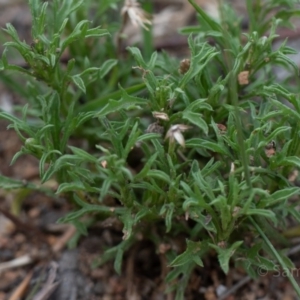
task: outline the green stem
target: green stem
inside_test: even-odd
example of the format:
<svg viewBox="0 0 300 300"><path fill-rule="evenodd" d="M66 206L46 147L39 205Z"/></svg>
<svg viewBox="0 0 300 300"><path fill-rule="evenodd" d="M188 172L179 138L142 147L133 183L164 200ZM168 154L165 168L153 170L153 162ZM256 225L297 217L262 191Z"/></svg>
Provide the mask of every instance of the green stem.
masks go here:
<svg viewBox="0 0 300 300"><path fill-rule="evenodd" d="M300 153L300 121L297 121L297 123L295 127L292 132L292 141L289 147L287 154L287 156L296 156L298 157ZM283 169L282 174L283 176L288 177L288 176L294 168L294 166L285 166Z"/></svg>
<svg viewBox="0 0 300 300"><path fill-rule="evenodd" d="M247 0L246 3L247 9L249 20L249 32L257 31L256 30L256 22L257 24L255 17L255 15L253 9L254 9L253 4L253 0Z"/></svg>
<svg viewBox="0 0 300 300"><path fill-rule="evenodd" d="M250 220L253 225L259 233L262 238L269 248L271 252L283 269L294 289L298 296L299 298L300 296L300 288L298 284L292 275L288 267L283 260L279 254L270 241L264 233L264 232L257 223L252 217L249 217Z"/></svg>
<svg viewBox="0 0 300 300"><path fill-rule="evenodd" d="M230 73L230 77L228 83L228 98L231 102L235 109L235 118L238 141L240 148L240 154L243 167L247 184L250 190L252 186L250 178L250 174L249 167L248 158L246 154L245 147L244 139L242 129L242 123L240 113L238 109L239 105L238 100L237 75L237 71L234 68L234 61L232 55L229 51L224 51L225 64L227 68L226 72ZM220 25L212 19L196 4L194 0L188 0L195 9L200 15L206 23L210 26L212 30L222 33L222 38L219 39L220 46L224 49L233 49L234 45L231 44L232 38L229 33L226 29L226 25L224 22L224 12L222 8L223 2L222 0L219 0L220 12L221 20L222 24Z"/></svg>
<svg viewBox="0 0 300 300"><path fill-rule="evenodd" d="M236 125L237 137L240 148L240 156L244 170L245 177L248 187L251 189L252 186L250 177L249 164L248 158L246 152L244 138L242 130L243 126L239 110L238 94L237 79L237 72L235 67L234 69L235 63L239 62L233 60L232 54L228 52L224 52L225 57L227 66L227 71L230 72L230 75L228 83L228 95L232 105L234 106L235 121ZM226 24L223 24L224 20L222 7L220 7L220 12L222 23L222 32L224 37L227 37L228 35L227 31L223 28L226 28ZM230 38L224 38L225 49L232 49L232 45L230 43Z"/></svg>
<svg viewBox="0 0 300 300"><path fill-rule="evenodd" d="M143 29L143 52L145 60L148 61L150 58L154 50L152 34L151 26L149 29L150 30ZM151 2L146 2L143 4L143 8L147 13L152 14L153 8L153 3Z"/></svg>
<svg viewBox="0 0 300 300"><path fill-rule="evenodd" d="M243 126L241 119L240 113L238 109L237 85L236 80L236 72L232 71L229 82L229 97L234 107L235 117L237 136L238 141L240 149L240 156L244 170L245 176L246 181L249 188L253 187L252 186L250 177L249 165L248 158L246 152L244 138L242 130Z"/></svg>

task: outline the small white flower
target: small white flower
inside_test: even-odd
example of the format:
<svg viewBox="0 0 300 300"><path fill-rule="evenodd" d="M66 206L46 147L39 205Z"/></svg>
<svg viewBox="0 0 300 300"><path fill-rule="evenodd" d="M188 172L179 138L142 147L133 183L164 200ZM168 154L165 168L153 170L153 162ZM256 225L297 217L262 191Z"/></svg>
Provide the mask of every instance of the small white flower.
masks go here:
<svg viewBox="0 0 300 300"><path fill-rule="evenodd" d="M169 140L172 144L175 140L183 147L185 147L185 140L182 134L182 132L183 132L191 128L190 126L182 124L178 124L171 126L167 133L165 137L165 139L169 139Z"/></svg>
<svg viewBox="0 0 300 300"><path fill-rule="evenodd" d="M123 7L121 11L121 15L126 19L127 17L130 19L134 26L140 26L147 30L149 30L146 25L151 25L152 23L150 20L150 15L141 8L139 3L135 0L125 0L124 6Z"/></svg>

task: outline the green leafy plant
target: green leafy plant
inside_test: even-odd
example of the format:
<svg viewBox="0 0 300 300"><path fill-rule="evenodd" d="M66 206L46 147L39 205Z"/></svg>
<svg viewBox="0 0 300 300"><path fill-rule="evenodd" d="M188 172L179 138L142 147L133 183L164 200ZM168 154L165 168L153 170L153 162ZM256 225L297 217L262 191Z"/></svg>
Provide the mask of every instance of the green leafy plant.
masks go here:
<svg viewBox="0 0 300 300"><path fill-rule="evenodd" d="M178 233L186 235L186 249L181 253L171 247L166 254L169 270L166 280L170 291L176 289L176 299L184 299L184 289L195 266L203 267L203 257L212 251L216 253L222 270L228 274L231 262L242 265L252 277L257 276L255 269L261 266L276 272L278 262L284 269L293 268L287 257L275 249L276 241L272 236L275 230L285 227L285 220L288 215L299 221L299 213L294 202L288 201L293 196L298 203L300 189L288 178L300 165L300 116L299 95L292 92L293 86L278 81L274 75L274 66L279 65L298 77L298 67L288 55L297 53L284 42L277 50L272 48L278 25L289 26L291 17L300 13L292 7L297 1L247 1L249 17L249 33L242 33L240 23L231 9L224 4L219 22L207 15L193 0L189 0L197 13L201 25L181 29L182 34L188 34L189 58L181 62L165 53L154 52L146 60L138 47L128 47L131 66L119 56L108 30L99 26L92 27L83 8L83 1L68 0L47 2L32 0L28 2L33 16L31 45L21 41L12 25L7 24L6 33L12 38L4 47L16 49L27 64L26 69L9 63L5 50L0 61L0 70L21 72L27 77L28 101L19 114L0 113L0 117L9 120L24 144L13 160L25 153L38 157L41 181L45 182L54 177L59 183L57 193L74 202L74 210L62 218L60 222L73 222L81 233L86 234L87 228L81 217L93 215L95 220L117 217L124 225L122 243L104 252L100 264L115 258L115 268L120 274L123 254L136 242L139 233L150 239L158 247L164 241L170 241ZM97 14L109 30L110 1L106 1ZM139 171L130 166L129 156L135 149L142 153ZM88 139L90 147L85 149L68 145L72 136ZM260 236L259 243L249 245L244 242L245 233ZM2 188L23 187L16 182L2 177ZM299 296L300 289L289 272L289 277ZM69 50L67 64L63 66L62 55ZM155 237L148 228L158 227ZM287 10L276 10L279 5L286 6ZM114 205L106 203L108 198L114 199ZM112 35L118 31L112 26ZM181 285L174 284L179 278Z"/></svg>

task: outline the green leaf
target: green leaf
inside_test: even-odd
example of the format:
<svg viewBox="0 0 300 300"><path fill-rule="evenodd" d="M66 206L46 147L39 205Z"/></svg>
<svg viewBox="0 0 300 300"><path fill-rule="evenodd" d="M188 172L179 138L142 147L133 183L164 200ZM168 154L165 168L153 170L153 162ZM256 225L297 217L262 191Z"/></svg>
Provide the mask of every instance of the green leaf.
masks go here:
<svg viewBox="0 0 300 300"><path fill-rule="evenodd" d="M147 161L143 168L139 173L135 175L134 179L135 181L141 179L142 179L147 176L148 178L148 175L147 174L150 169L152 165L155 161L157 157L158 153L157 152L153 154Z"/></svg>
<svg viewBox="0 0 300 300"><path fill-rule="evenodd" d="M205 134L208 134L208 127L206 123L203 119L201 114L192 112L190 111L184 111L183 114L183 119L185 119L194 124L204 131Z"/></svg>
<svg viewBox="0 0 300 300"><path fill-rule="evenodd" d="M208 99L206 98L202 99L198 99L194 101L185 108L185 111L190 111L194 112L204 110L204 109L206 110L213 111L213 110L212 106L207 103L208 101Z"/></svg>
<svg viewBox="0 0 300 300"><path fill-rule="evenodd" d="M275 192L270 196L272 198L268 201L266 201L267 203L266 207L276 204L279 202L284 201L286 201L291 197L295 195L300 195L300 188L296 187L292 187L290 188L286 188L282 190L279 190Z"/></svg>
<svg viewBox="0 0 300 300"><path fill-rule="evenodd" d="M147 182L143 182L141 183L131 183L129 186L133 188L142 189L147 190L152 192L156 192L160 195L165 195L165 192L160 188L156 185L151 184Z"/></svg>
<svg viewBox="0 0 300 300"><path fill-rule="evenodd" d="M206 31L205 34L206 36L215 37L223 37L223 34L221 32L210 30Z"/></svg>
<svg viewBox="0 0 300 300"><path fill-rule="evenodd" d="M92 28L87 30L85 34L85 38L96 37L102 37L108 35L110 35L108 31L105 29L100 29L100 27L95 27L97 28Z"/></svg>
<svg viewBox="0 0 300 300"><path fill-rule="evenodd" d="M14 27L9 23L6 24L7 29L4 29L12 38L15 42L16 47L20 52L22 54L26 53L26 50L29 51L31 50L30 46L25 43L21 42L19 38L18 34ZM5 44L4 45L11 43L9 42Z"/></svg>
<svg viewBox="0 0 300 300"><path fill-rule="evenodd" d="M79 157L83 160L92 162L97 163L97 159L96 157L81 149L73 146L69 146L69 147L75 155Z"/></svg>
<svg viewBox="0 0 300 300"><path fill-rule="evenodd" d="M54 26L60 26L60 25L70 14L78 9L84 2L84 0L62 0L57 2L60 4L54 8L57 10L55 10L57 21L58 22L55 22Z"/></svg>
<svg viewBox="0 0 300 300"><path fill-rule="evenodd" d="M229 270L229 261L231 257L235 252L243 243L243 241L237 241L229 247L230 248L225 249L213 244L209 244L211 247L215 249L218 253L218 257L220 264L221 267L225 274L227 274Z"/></svg>
<svg viewBox="0 0 300 300"><path fill-rule="evenodd" d="M189 1L196 11L206 23L210 26L213 31L218 32L222 32L222 28L221 28L220 24L219 24L209 16L208 16L206 12L196 4L194 0L189 0Z"/></svg>
<svg viewBox="0 0 300 300"><path fill-rule="evenodd" d="M291 156L287 157L282 160L281 159L279 163L278 161L278 165L284 166L287 165L292 165L292 166L300 168L300 158L296 156Z"/></svg>
<svg viewBox="0 0 300 300"><path fill-rule="evenodd" d="M125 210L121 216L120 215L120 220L122 221L124 225L123 232L124 233L123 240L127 240L128 239L132 236L132 232L134 224L134 218L132 217L132 213L131 209L125 209Z"/></svg>
<svg viewBox="0 0 300 300"><path fill-rule="evenodd" d="M185 269L189 267L192 268L188 265L192 265L194 268L194 263L189 263L191 264L180 265L182 266L174 268L169 272L165 278L166 283L167 282L171 282L173 281L182 274L186 274Z"/></svg>
<svg viewBox="0 0 300 300"><path fill-rule="evenodd" d="M86 236L88 236L88 232L87 227L83 224L85 223L78 221L80 220L73 220L72 223L80 234Z"/></svg>
<svg viewBox="0 0 300 300"><path fill-rule="evenodd" d="M149 216L150 214L151 216L151 212L148 207L144 207L140 206L138 211L134 218L134 224L136 224L145 217Z"/></svg>
<svg viewBox="0 0 300 300"><path fill-rule="evenodd" d="M0 188L6 190L11 190L29 188L27 189L38 190L39 188L39 187L32 183L21 180L17 180L4 176L0 175Z"/></svg>
<svg viewBox="0 0 300 300"><path fill-rule="evenodd" d="M148 133L144 134L138 137L136 141L139 142L150 140L155 139L161 138L161 135L156 133Z"/></svg>
<svg viewBox="0 0 300 300"><path fill-rule="evenodd" d="M81 182L77 181L79 182L64 183L60 184L56 192L56 194L60 194L65 192L80 191L90 192L95 193L99 193L101 190L99 188L93 187L89 187Z"/></svg>
<svg viewBox="0 0 300 300"><path fill-rule="evenodd" d="M188 263L192 260L190 253L190 251L186 250L186 251L176 257L170 264L171 267L175 267L187 264Z"/></svg>
<svg viewBox="0 0 300 300"><path fill-rule="evenodd" d="M39 172L41 177L43 177L45 173L45 164L47 161L49 157L49 156L57 154L60 156L63 154L59 151L54 149L46 153L43 153L40 159L39 166ZM40 149L39 148L35 149L33 147L32 151L36 151ZM41 145L40 147L42 147ZM41 150L43 150L42 148Z"/></svg>
<svg viewBox="0 0 300 300"><path fill-rule="evenodd" d="M79 106L79 111L84 112L98 111L98 110L103 108L107 103L110 99L118 99L122 96L123 92L123 90L120 91L117 91L101 97L102 98L95 99L90 101L83 105ZM130 87L125 89L124 90L127 94L132 94L141 91L145 88L145 84L141 83Z"/></svg>
<svg viewBox="0 0 300 300"><path fill-rule="evenodd" d="M287 268L291 270L295 269L295 265L291 259L283 252L285 252L284 250L277 253L279 254L281 258L284 262ZM278 266L277 267L278 269Z"/></svg>
<svg viewBox="0 0 300 300"><path fill-rule="evenodd" d="M108 59L110 60L106 60L103 64L100 69L100 77L101 79L105 77L118 62L116 59Z"/></svg>
<svg viewBox="0 0 300 300"><path fill-rule="evenodd" d="M297 119L295 120L300 120L300 114L293 109L283 103L280 102L273 98L270 98L270 101L271 99L273 103L275 103L278 108L282 109L282 114L284 111L284 114L292 116L295 118ZM289 98L287 97L286 97L287 99Z"/></svg>
<svg viewBox="0 0 300 300"><path fill-rule="evenodd" d="M261 256L261 255L257 255L255 263L252 259L251 262L252 264L257 266L261 269L268 271L278 271L278 265L272 261Z"/></svg>
<svg viewBox="0 0 300 300"><path fill-rule="evenodd" d="M78 75L73 75L75 76L71 76L71 79L76 86L84 93L86 93L86 90L84 82L80 76Z"/></svg>
<svg viewBox="0 0 300 300"><path fill-rule="evenodd" d="M185 251L181 254L176 257L170 264L171 267L176 267L188 264L192 261L199 265L199 266L203 267L203 263L200 256L202 253L204 249L200 248L202 247L202 243L200 242L195 242L187 240L187 247Z"/></svg>
<svg viewBox="0 0 300 300"><path fill-rule="evenodd" d="M61 46L61 50L60 53L62 53L66 48L69 45L75 41L81 38L90 37L99 37L103 36L108 35L108 31L105 29L100 29L99 27L91 29L88 29L88 28L90 21L86 20L82 20L76 25L72 33L68 35L66 39L62 42Z"/></svg>
<svg viewBox="0 0 300 300"><path fill-rule="evenodd" d="M166 232L169 232L171 230L172 224L172 220L175 207L173 202L168 204L164 204L161 209L159 214L165 218L166 230Z"/></svg>
<svg viewBox="0 0 300 300"><path fill-rule="evenodd" d="M191 139L186 141L186 148L196 148L194 147L204 148L214 152L223 154L228 155L229 155L227 148L219 146L217 143L212 142L202 139L197 138L193 138Z"/></svg>
<svg viewBox="0 0 300 300"><path fill-rule="evenodd" d="M120 275L121 274L121 270L123 257L124 252L122 248L118 248L116 256L114 263L114 268L117 273L118 274Z"/></svg>
<svg viewBox="0 0 300 300"><path fill-rule="evenodd" d="M202 32L202 30L200 26L198 25L194 26L186 26L179 29L179 33L184 35L197 34L201 32Z"/></svg>
<svg viewBox="0 0 300 300"><path fill-rule="evenodd" d="M79 207L88 207L90 204L84 201L75 193L73 193L73 199Z"/></svg>
<svg viewBox="0 0 300 300"><path fill-rule="evenodd" d="M200 74L211 60L214 57L218 54L215 49L205 43L201 44L201 48L200 50L196 49L196 46L194 41L190 35L189 40L189 45L193 54L191 60L190 66L188 71L184 74L179 84L179 88L183 89L189 81L193 79L195 76Z"/></svg>
<svg viewBox="0 0 300 300"><path fill-rule="evenodd" d="M158 55L156 51L152 53L150 60L148 64L149 69L152 70L155 66L155 65Z"/></svg>
<svg viewBox="0 0 300 300"><path fill-rule="evenodd" d="M118 100L109 99L107 104L95 115L98 117L103 117L111 113L118 111L122 109L127 109L131 107L141 106L145 106L147 104L147 100L129 95L123 89L122 98Z"/></svg>
<svg viewBox="0 0 300 300"><path fill-rule="evenodd" d="M193 255L192 258L193 262L197 265L201 267L203 267L203 265L204 267L203 262L199 256L195 255Z"/></svg>
<svg viewBox="0 0 300 300"><path fill-rule="evenodd" d="M72 221L77 219L86 214L93 213L101 213L107 215L112 215L112 212L114 215L118 215L124 211L124 208L115 208L113 212L111 208L107 206L103 206L98 204L99 205L88 205L74 212L72 212L68 214L64 217L61 218L56 222L61 223L68 223Z"/></svg>
<svg viewBox="0 0 300 300"><path fill-rule="evenodd" d="M150 177L158 179L163 181L169 184L171 183L171 179L170 179L169 175L160 170L149 170L147 174L148 177L150 178Z"/></svg>
<svg viewBox="0 0 300 300"><path fill-rule="evenodd" d="M82 182L78 181L79 182L74 182L66 183L66 182L59 185L58 190L57 188L56 194L60 194L65 192L76 191L84 191L85 189L85 187Z"/></svg>
<svg viewBox="0 0 300 300"><path fill-rule="evenodd" d="M140 133L139 134L138 127L138 122L136 122L132 128L129 136L126 145L122 154L122 158L124 158L125 160L129 153L136 143L138 137Z"/></svg>
<svg viewBox="0 0 300 300"><path fill-rule="evenodd" d="M254 208L256 209L247 209L245 213L245 215L257 215L262 216L266 218L269 218L273 220L276 220L276 217L275 213L269 210L265 209L260 209Z"/></svg>
<svg viewBox="0 0 300 300"><path fill-rule="evenodd" d="M101 191L99 199L99 200L101 203L106 195L107 195L110 188L114 180L110 177L109 177L107 178L103 181L103 182L101 186Z"/></svg>
<svg viewBox="0 0 300 300"><path fill-rule="evenodd" d="M275 139L278 135L287 131L291 129L291 127L287 126L282 126L277 128L273 131L272 132L269 136L268 136L266 141L269 142Z"/></svg>
<svg viewBox="0 0 300 300"><path fill-rule="evenodd" d="M127 51L128 49L134 57L135 61L136 60L140 67L141 67L146 70L147 69L147 65L144 60L141 53L140 49L136 47L127 47Z"/></svg>

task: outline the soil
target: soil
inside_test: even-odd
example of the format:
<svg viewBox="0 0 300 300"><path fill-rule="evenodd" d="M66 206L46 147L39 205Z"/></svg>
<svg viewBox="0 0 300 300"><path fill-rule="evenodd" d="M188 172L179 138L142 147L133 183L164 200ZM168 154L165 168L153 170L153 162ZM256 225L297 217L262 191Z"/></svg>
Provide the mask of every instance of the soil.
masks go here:
<svg viewBox="0 0 300 300"><path fill-rule="evenodd" d="M165 253L170 247L184 247L186 237L179 236L170 243L161 244L158 251L153 243L141 235L140 241L125 253L121 274L116 273L112 262L93 268L92 266L101 256L105 249L116 245L122 241L122 227L118 220L110 219L104 222L97 222L90 228L87 236L81 237L76 244L77 233L73 225L57 224L57 220L73 209L65 199L46 195L38 191L11 190L5 191L0 189L0 300L30 299L39 300L90 300L94 299L113 300L153 300L170 300L175 299L174 293L165 294L166 285L164 281L168 268ZM205 261L205 268L196 268L192 274L185 295L185 300L202 299L208 300L221 299L233 300L238 299L280 299L291 300L297 298L284 273L279 276L273 273L262 274L258 279L252 280L244 271L233 268L226 277L219 268L216 255L212 253ZM38 161L30 156L21 156L12 167L10 163L14 155L23 146L15 131L7 129L8 122L0 120L0 174L23 181L25 186L27 182L40 183ZM30 15L25 1L8 1L0 0L0 26L4 27L5 23L12 22L21 36L26 40L30 40ZM14 103L22 103L22 99L0 82L0 107L9 111ZM173 31L165 39L157 38L157 48L169 47L162 42L178 45L184 50L187 46L183 39L176 39ZM300 31L295 31L291 40L295 47L300 48ZM291 257L298 271L300 266L300 255L295 252ZM170 1L158 1L157 8L162 9L168 7ZM49 181L48 186L55 192L57 185L55 181ZM241 11L245 11L238 1L230 1ZM279 69L277 74L280 79L285 76ZM283 33L282 39L291 34L289 31ZM294 59L299 66L300 58L295 55ZM192 19L188 16L182 22L188 22ZM198 1L205 5L206 1ZM177 286L182 283L178 279ZM181 4L180 0L174 2ZM299 278L295 272L294 277Z"/></svg>

